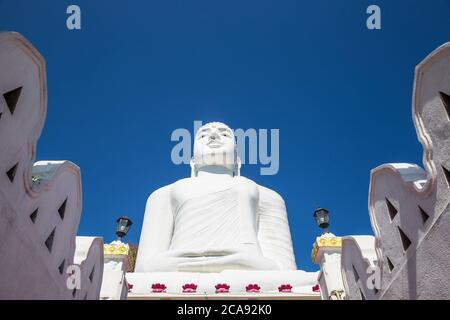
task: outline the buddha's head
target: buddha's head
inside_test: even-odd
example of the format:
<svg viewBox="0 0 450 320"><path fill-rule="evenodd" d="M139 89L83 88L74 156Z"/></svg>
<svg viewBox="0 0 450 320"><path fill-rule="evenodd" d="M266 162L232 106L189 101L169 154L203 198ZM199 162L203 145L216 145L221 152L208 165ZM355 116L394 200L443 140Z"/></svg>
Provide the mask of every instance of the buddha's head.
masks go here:
<svg viewBox="0 0 450 320"><path fill-rule="evenodd" d="M194 156L193 160L196 170L206 166L215 166L224 167L236 173L236 168L238 161L235 137L233 131L225 124L218 122L212 122L206 124L199 128L196 134L194 144Z"/></svg>

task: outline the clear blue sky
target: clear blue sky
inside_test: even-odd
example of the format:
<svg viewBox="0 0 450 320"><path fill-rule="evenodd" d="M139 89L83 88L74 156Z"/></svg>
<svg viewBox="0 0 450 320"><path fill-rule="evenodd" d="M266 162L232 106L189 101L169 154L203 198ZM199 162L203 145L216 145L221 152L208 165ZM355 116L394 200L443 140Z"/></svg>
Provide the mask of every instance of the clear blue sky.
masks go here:
<svg viewBox="0 0 450 320"><path fill-rule="evenodd" d="M310 261L311 244L319 232L312 218L314 207L327 207L332 213L331 231L339 235L371 233L367 204L370 169L387 162L410 162L422 164L422 149L417 140L411 117L411 103L414 68L429 52L450 39L450 1L350 1L346 0L282 1L186 0L135 1L42 0L38 1L0 0L0 30L17 30L30 40L47 60L48 115L38 146L37 160L69 159L81 167L83 192L83 212L78 235L101 235L108 242L114 239L116 217L127 214L135 222L127 240L138 243L146 198L153 190L191 174L188 166L174 166L169 155L175 143L170 141L171 132L177 128L192 128L193 120L222 121L235 128L280 128L280 172L274 176L260 176L257 165L243 167L242 174L279 192L286 201L298 267L308 270L317 269ZM66 27L66 7L77 3L82 9L82 31L69 31ZM371 4L380 5L382 12L382 31L369 31L366 27L366 7Z"/></svg>

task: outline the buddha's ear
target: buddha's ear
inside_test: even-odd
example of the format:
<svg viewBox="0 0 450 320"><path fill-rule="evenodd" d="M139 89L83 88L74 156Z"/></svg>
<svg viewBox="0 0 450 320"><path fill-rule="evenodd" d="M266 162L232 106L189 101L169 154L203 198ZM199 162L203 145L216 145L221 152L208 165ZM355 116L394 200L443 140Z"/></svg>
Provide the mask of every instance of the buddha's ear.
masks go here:
<svg viewBox="0 0 450 320"><path fill-rule="evenodd" d="M192 157L190 161L191 173L191 177L195 177L197 176L197 172L196 171L194 157Z"/></svg>
<svg viewBox="0 0 450 320"><path fill-rule="evenodd" d="M241 160L239 156L236 156L236 162L234 172L234 176L240 176L240 173L241 163L242 165Z"/></svg>

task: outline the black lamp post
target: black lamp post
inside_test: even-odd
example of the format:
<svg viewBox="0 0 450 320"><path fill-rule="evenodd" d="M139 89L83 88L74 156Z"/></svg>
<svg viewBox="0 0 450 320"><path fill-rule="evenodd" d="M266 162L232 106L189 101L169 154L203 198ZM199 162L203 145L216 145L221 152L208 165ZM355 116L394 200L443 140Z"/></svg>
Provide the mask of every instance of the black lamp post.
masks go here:
<svg viewBox="0 0 450 320"><path fill-rule="evenodd" d="M330 219L329 215L329 211L323 208L319 208L314 211L314 217L318 226L322 229L323 229L323 233L324 233L328 232L329 220Z"/></svg>
<svg viewBox="0 0 450 320"><path fill-rule="evenodd" d="M124 216L117 218L117 226L116 235L118 236L118 240L121 241L123 237L127 234L132 224L132 222L128 217Z"/></svg>

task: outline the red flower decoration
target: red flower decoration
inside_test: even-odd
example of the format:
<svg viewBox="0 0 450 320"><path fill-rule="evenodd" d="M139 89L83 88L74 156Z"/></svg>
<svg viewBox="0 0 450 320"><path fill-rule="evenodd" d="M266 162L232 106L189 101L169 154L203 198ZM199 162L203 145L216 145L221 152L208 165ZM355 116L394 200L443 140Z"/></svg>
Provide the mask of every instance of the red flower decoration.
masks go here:
<svg viewBox="0 0 450 320"><path fill-rule="evenodd" d="M215 293L228 293L230 288L230 286L224 283L222 284L218 284L214 287L216 288Z"/></svg>
<svg viewBox="0 0 450 320"><path fill-rule="evenodd" d="M128 289L128 293L129 291L130 293L133 288L133 284L128 283L127 285Z"/></svg>
<svg viewBox="0 0 450 320"><path fill-rule="evenodd" d="M152 283L151 289L152 287L152 292L155 293L161 293L166 292L164 291L168 288L163 284L159 283L154 283L153 285Z"/></svg>
<svg viewBox="0 0 450 320"><path fill-rule="evenodd" d="M292 291L292 286L289 284L283 284L278 287L279 292L284 293L291 293Z"/></svg>
<svg viewBox="0 0 450 320"><path fill-rule="evenodd" d="M317 284L313 286L312 289L313 292L320 292L320 288L319 284Z"/></svg>
<svg viewBox="0 0 450 320"><path fill-rule="evenodd" d="M195 293L197 289L197 285L196 285L192 283L190 284L186 284L182 286L183 292L184 293Z"/></svg>
<svg viewBox="0 0 450 320"><path fill-rule="evenodd" d="M255 293L259 293L261 288L260 287L258 284L250 284L246 286L246 292Z"/></svg>

